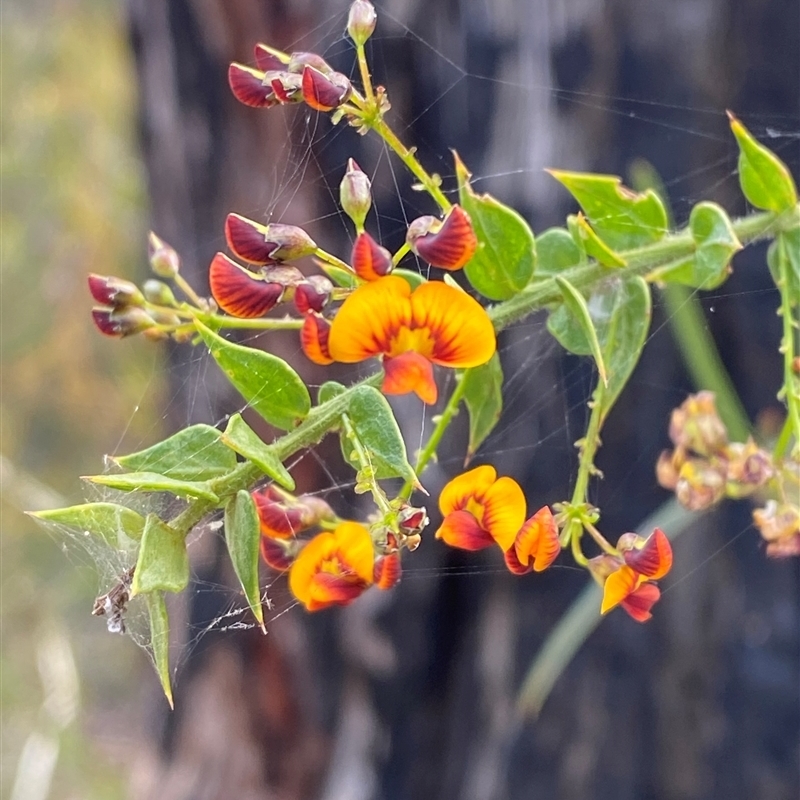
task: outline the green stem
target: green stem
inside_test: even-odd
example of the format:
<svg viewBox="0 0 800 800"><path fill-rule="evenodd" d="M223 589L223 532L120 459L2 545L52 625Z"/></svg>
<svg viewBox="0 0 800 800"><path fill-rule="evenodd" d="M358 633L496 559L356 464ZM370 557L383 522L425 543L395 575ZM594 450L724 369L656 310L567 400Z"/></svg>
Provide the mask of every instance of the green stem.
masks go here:
<svg viewBox="0 0 800 800"><path fill-rule="evenodd" d="M798 323L794 320L792 310L792 300L790 293L789 258L785 251L786 243L783 238L779 236L778 253L781 303L780 312L783 330L781 348L784 359L784 391L788 414L794 438L793 453L800 456L800 376L795 374L796 344L796 330Z"/></svg>
<svg viewBox="0 0 800 800"><path fill-rule="evenodd" d="M670 328L693 382L698 389L709 389L715 393L718 411L733 440L741 442L746 440L751 430L750 423L737 392L723 364L695 293L687 287L676 284L668 284L661 290L668 313Z"/></svg>
<svg viewBox="0 0 800 800"><path fill-rule="evenodd" d="M293 318L273 319L258 318L254 319L243 319L224 316L194 314L205 324L209 324L214 329L220 328L266 330L297 330L302 328L303 320Z"/></svg>
<svg viewBox="0 0 800 800"><path fill-rule="evenodd" d="M335 256L320 248L317 248L314 253L317 258L325 263L338 268L344 270L350 274L355 275L355 273L349 264Z"/></svg>
<svg viewBox="0 0 800 800"><path fill-rule="evenodd" d="M196 306L201 309L209 307L208 305L203 299L199 297L193 288L188 282L180 273L176 273L173 278L175 282L189 299Z"/></svg>
<svg viewBox="0 0 800 800"><path fill-rule="evenodd" d="M419 477L435 454L439 444L448 426L457 413L459 405L464 395L466 388L466 377L462 374L444 409L438 419L433 430L424 447L417 457L415 472ZM398 496L403 499L409 499L413 487L410 481L406 481Z"/></svg>
<svg viewBox="0 0 800 800"><path fill-rule="evenodd" d="M407 241L398 250L392 257L392 265L397 266L404 257L410 252L411 248Z"/></svg>
<svg viewBox="0 0 800 800"><path fill-rule="evenodd" d="M652 244L618 253L626 262L628 266L612 270L594 262L565 269L560 275L578 289L585 289L603 278L613 274L626 277L647 274L655 267L692 254L696 247L689 230L684 230ZM547 304L559 302L563 296L554 278L547 278L533 283L523 291L508 300L489 308L488 312L497 332ZM737 236L742 243L750 242L774 231L779 218L771 212L765 212L734 220L733 226Z"/></svg>
<svg viewBox="0 0 800 800"><path fill-rule="evenodd" d="M376 505L380 510L385 518L393 513L387 497L375 479L374 470L371 459L346 413L341 418L346 437L351 443L357 459L362 468L357 480L367 483ZM357 493L360 493L357 486Z"/></svg>
<svg viewBox="0 0 800 800"><path fill-rule="evenodd" d="M375 100L368 63L366 57L365 49L363 44L356 44L357 59L361 77L365 97L369 105L373 105Z"/></svg>

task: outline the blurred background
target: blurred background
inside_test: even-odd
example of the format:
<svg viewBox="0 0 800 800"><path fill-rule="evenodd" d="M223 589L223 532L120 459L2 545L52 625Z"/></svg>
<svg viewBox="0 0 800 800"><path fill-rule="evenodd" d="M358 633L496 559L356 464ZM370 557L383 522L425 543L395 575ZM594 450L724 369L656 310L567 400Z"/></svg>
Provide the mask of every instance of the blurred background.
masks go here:
<svg viewBox="0 0 800 800"><path fill-rule="evenodd" d="M343 0L127 0L7 0L2 9L2 374L2 661L2 796L12 800L346 798L489 798L794 800L800 791L800 577L797 562L767 562L743 502L707 515L676 543L676 566L651 624L638 626L620 612L603 621L557 683L538 720L519 720L515 697L534 655L585 583L585 574L561 568L528 580L512 580L495 559L448 551L429 538L409 561L405 580L390 596L367 596L350 608L309 617L296 608L270 621L268 637L215 624L237 598L219 539L208 535L194 549L194 589L176 609L176 712L167 711L145 653L88 613L102 583L92 559L75 542L51 538L24 517L20 510L80 502L85 495L77 476L102 472L102 454L137 449L187 423L219 420L239 402L197 352L101 338L90 323L87 272L145 278L145 234L150 226L182 253L184 269L201 289L227 212L302 224L332 251L346 254L349 235L331 200L349 155L375 176L376 225L389 248L401 242L405 218L433 211L378 143L300 109L255 111L236 104L226 86L227 62L249 62L254 42L321 52L341 71L351 72ZM629 175L636 158L644 158L661 174L678 224L698 200L715 199L736 215L747 211L736 186L736 152L723 110L730 107L800 175L800 7L795 0L504 0L393 0L378 5L379 29L370 46L376 81L388 86L399 133L452 188L451 148L457 148L483 188L522 210L537 231L563 221L570 201L541 170L547 166ZM591 384L589 366L561 353L535 318L504 335L501 345L508 404L503 423L480 452L524 484L532 508L566 495ZM596 495L608 534L632 529L668 496L656 486L652 465L666 442L668 413L692 389L659 304L641 365L608 425L599 462L606 476ZM701 299L710 326L752 421L763 420L778 408L777 300L758 245L737 256L732 280ZM355 503L333 446L297 467L301 488L331 487L327 498L344 514ZM426 483L434 496L462 459L465 432L455 428ZM419 407L401 402L397 410L411 436L419 436ZM318 382L291 339L272 346Z"/></svg>

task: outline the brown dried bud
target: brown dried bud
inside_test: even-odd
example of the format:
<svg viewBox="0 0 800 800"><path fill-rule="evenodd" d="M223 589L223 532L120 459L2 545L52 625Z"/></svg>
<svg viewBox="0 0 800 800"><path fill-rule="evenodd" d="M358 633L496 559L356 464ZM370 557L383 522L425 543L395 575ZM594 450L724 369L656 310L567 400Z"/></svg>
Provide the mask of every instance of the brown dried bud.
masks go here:
<svg viewBox="0 0 800 800"><path fill-rule="evenodd" d="M145 299L142 293L136 285L129 281L112 276L102 276L91 273L88 277L88 284L91 295L98 303L118 309L128 306L140 306L144 304Z"/></svg>
<svg viewBox="0 0 800 800"><path fill-rule="evenodd" d="M774 500L768 500L764 507L753 511L753 520L761 535L767 542L775 542L782 539L789 539L800 533L800 508L787 503L779 504Z"/></svg>
<svg viewBox="0 0 800 800"><path fill-rule="evenodd" d="M295 288L294 303L298 311L303 314L312 311L320 313L329 301L333 290L333 285L327 277L320 275L312 275L300 283Z"/></svg>
<svg viewBox="0 0 800 800"><path fill-rule="evenodd" d="M354 0L350 7L348 17L347 28L347 32L350 37L357 46L363 46L373 33L375 29L377 21L377 15L373 5L367 0Z"/></svg>
<svg viewBox="0 0 800 800"><path fill-rule="evenodd" d="M180 269L180 259L176 251L153 232L151 231L148 238L149 260L152 271L161 278L170 279L175 277L178 273Z"/></svg>
<svg viewBox="0 0 800 800"><path fill-rule="evenodd" d="M656 474L659 485L670 491L674 491L677 484L681 467L686 460L686 451L679 447L672 451L665 450L660 454L656 467Z"/></svg>
<svg viewBox="0 0 800 800"><path fill-rule="evenodd" d="M156 323L148 313L139 307L131 306L116 310L104 308L93 308L92 313L93 320L99 331L108 336L121 338L137 334L153 327Z"/></svg>
<svg viewBox="0 0 800 800"><path fill-rule="evenodd" d="M728 446L726 453L728 458L727 469L727 493L729 497L738 498L746 496L769 481L775 473L771 457L767 452L759 448L751 438L746 444L734 443Z"/></svg>
<svg viewBox="0 0 800 800"><path fill-rule="evenodd" d="M406 535L420 534L430 522L425 507L414 507L405 503L400 509L397 516L398 525L400 532Z"/></svg>
<svg viewBox="0 0 800 800"><path fill-rule="evenodd" d="M714 393L707 391L702 391L688 397L681 406L673 411L670 423L669 434L674 444L705 456L717 454L724 448L728 440L727 431L716 410Z"/></svg>
<svg viewBox="0 0 800 800"><path fill-rule="evenodd" d="M675 491L677 499L687 508L694 511L704 510L719 502L725 495L725 467L719 464L714 464L703 459L689 459L682 465Z"/></svg>
<svg viewBox="0 0 800 800"><path fill-rule="evenodd" d="M348 161L347 170L340 184L340 201L342 209L352 220L359 231L363 230L364 222L372 204L371 183L368 177L351 157Z"/></svg>

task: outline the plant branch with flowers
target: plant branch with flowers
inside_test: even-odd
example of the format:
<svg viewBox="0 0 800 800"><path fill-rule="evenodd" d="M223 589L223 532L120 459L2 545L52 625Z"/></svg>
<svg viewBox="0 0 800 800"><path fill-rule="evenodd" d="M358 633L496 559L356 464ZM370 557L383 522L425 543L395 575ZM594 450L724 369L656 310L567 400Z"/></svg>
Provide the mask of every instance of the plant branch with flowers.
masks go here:
<svg viewBox="0 0 800 800"><path fill-rule="evenodd" d="M620 607L638 622L649 619L673 560L667 531L617 535L615 545L601 530L601 510L587 502L603 426L638 361L650 327L652 285L711 289L726 280L734 254L753 240L770 239L769 267L780 292L786 423L777 443L731 442L709 392L690 397L673 415L669 431L675 449L660 456L657 477L687 508L704 509L727 497L754 496L758 506L753 517L773 556L800 555L800 343L800 208L793 179L785 166L731 115L731 127L740 149L739 171L743 193L757 212L733 221L716 203L698 202L683 229L670 230L665 206L655 191L633 192L613 176L549 171L576 199L582 211L536 237L520 214L490 195L474 192L467 167L455 156L457 202L449 201L438 175L430 175L390 126L388 91L373 84L365 46L378 20L368 0L354 0L346 29L354 44L361 88L315 53L286 53L258 44L253 67L231 63L228 82L237 99L254 109L302 103L365 135L378 135L430 197L434 212L411 221L404 244L393 254L366 230L372 199L369 176L350 158L339 188L340 206L355 226L354 244L346 256L328 252L296 225L257 222L232 212L224 225L229 254L216 253L208 269L211 297L205 298L182 277L178 252L151 233L150 263L155 276L141 287L115 277L89 276L96 326L110 337L137 335L205 347L250 408L283 433L267 443L236 413L223 430L204 424L189 427L142 451L113 459L117 470L86 479L123 492L166 492L182 502L173 517L143 516L123 503L90 503L36 514L42 521L79 528L117 543L132 559L125 597L144 597L150 614L153 657L165 692L171 702L166 594L183 591L190 581L186 536L208 517L222 510L229 555L254 618L264 626L259 561L288 576L290 590L309 612L350 603L370 589L390 590L402 576L402 552L417 549L428 522L424 473L462 405L469 414L468 461L475 457L503 413L503 376L496 334L537 311L548 311L547 329L567 351L594 359L597 376L586 433L577 444L578 473L571 496L531 511L518 481L485 462L453 478L436 499L443 521L434 536L455 548L472 551L498 546L511 574L545 571L565 551L602 586L601 613ZM320 497L295 494L295 481L284 463L329 435L340 437L344 458L355 470L355 493L371 493L375 511L363 520L341 520ZM279 356L224 338L225 329L297 331L304 355L317 365L369 362L376 368L367 379L348 387L329 380L313 396L296 371ZM387 397L409 394L443 408L413 465ZM402 266L410 254L434 268L433 278ZM450 397L440 397L440 371L456 371ZM309 275L296 264L311 257L320 271Z"/></svg>

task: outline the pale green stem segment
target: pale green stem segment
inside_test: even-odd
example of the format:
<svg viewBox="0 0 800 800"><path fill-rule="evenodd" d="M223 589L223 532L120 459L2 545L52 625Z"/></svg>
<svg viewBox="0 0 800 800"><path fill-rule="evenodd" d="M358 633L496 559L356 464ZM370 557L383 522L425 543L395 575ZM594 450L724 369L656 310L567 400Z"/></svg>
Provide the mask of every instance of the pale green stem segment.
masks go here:
<svg viewBox="0 0 800 800"><path fill-rule="evenodd" d="M361 467L361 472L358 476L359 483L367 484L376 505L385 517L391 516L392 511L389 501L385 493L375 478L373 465L368 452L363 445L347 414L343 414L341 418L346 438L350 444ZM357 493L359 493L357 485Z"/></svg>
<svg viewBox="0 0 800 800"><path fill-rule="evenodd" d="M357 59L361 77L365 97L368 104L372 105L375 101L374 93L372 85L371 76L366 56L365 49L363 44L356 44Z"/></svg>
<svg viewBox="0 0 800 800"><path fill-rule="evenodd" d="M411 248L409 244L406 241L397 251L392 257L392 265L397 266L404 257L410 252Z"/></svg>
<svg viewBox="0 0 800 800"><path fill-rule="evenodd" d="M793 454L800 457L800 389L798 389L800 378L795 372L797 353L797 332L799 323L793 317L792 300L789 296L790 286L789 272L790 266L788 257L783 251L782 244L779 240L780 253L779 261L782 327L783 331L781 349L784 359L784 383L785 401L787 405L789 423L794 440ZM788 444L788 440L780 453L776 452L776 457L782 457Z"/></svg>
<svg viewBox="0 0 800 800"><path fill-rule="evenodd" d="M710 333L697 296L692 289L676 284L667 284L662 290L668 314L670 328L695 386L699 389L707 389L715 392L717 409L733 441L744 442L750 434L751 426L738 394L723 364L713 338Z"/></svg>

